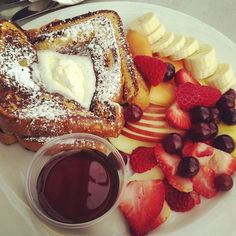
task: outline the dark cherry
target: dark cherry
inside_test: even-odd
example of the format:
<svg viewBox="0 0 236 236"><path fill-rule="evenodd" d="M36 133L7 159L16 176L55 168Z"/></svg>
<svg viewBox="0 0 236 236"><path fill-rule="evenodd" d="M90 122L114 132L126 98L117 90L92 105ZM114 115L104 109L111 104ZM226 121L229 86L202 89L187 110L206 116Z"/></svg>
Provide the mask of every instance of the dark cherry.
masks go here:
<svg viewBox="0 0 236 236"><path fill-rule="evenodd" d="M226 95L232 96L233 99L236 99L236 93L234 89L229 89L228 91L223 94Z"/></svg>
<svg viewBox="0 0 236 236"><path fill-rule="evenodd" d="M138 106L134 104L130 104L125 106L124 107L124 118L126 122L136 122L140 120L142 116L143 112L141 108Z"/></svg>
<svg viewBox="0 0 236 236"><path fill-rule="evenodd" d="M209 122L211 119L212 118L210 109L206 107L202 106L198 106L194 107L194 108L190 110L190 113L191 119L193 123L204 122Z"/></svg>
<svg viewBox="0 0 236 236"><path fill-rule="evenodd" d="M183 137L179 134L175 133L171 133L167 135L163 140L163 147L167 153L174 154L179 153L182 149L184 144Z"/></svg>
<svg viewBox="0 0 236 236"><path fill-rule="evenodd" d="M221 175L216 176L214 181L216 189L220 191L229 191L233 186L233 180L231 176L227 174L223 173L224 174L219 174Z"/></svg>
<svg viewBox="0 0 236 236"><path fill-rule="evenodd" d="M222 111L221 114L221 119L225 124L230 125L235 125L236 123L236 109L232 108L231 109L227 109Z"/></svg>
<svg viewBox="0 0 236 236"><path fill-rule="evenodd" d="M221 97L216 104L216 105L221 111L227 109L236 107L235 106L235 101L234 97L233 97L230 95L222 95Z"/></svg>
<svg viewBox="0 0 236 236"><path fill-rule="evenodd" d="M213 121L216 123L219 123L220 121L220 110L216 107L211 107L210 109L212 120Z"/></svg>
<svg viewBox="0 0 236 236"><path fill-rule="evenodd" d="M189 137L194 140L197 141L205 141L209 139L211 135L212 134L211 129L208 123L202 122L200 123L199 123L192 125L191 129L189 131Z"/></svg>
<svg viewBox="0 0 236 236"><path fill-rule="evenodd" d="M213 142L213 146L216 148L226 152L231 153L235 148L235 144L233 139L228 135L220 135L216 137Z"/></svg>
<svg viewBox="0 0 236 236"><path fill-rule="evenodd" d="M175 75L175 69L174 65L170 63L166 63L167 65L167 71L164 77L163 81L165 82L169 81L173 79Z"/></svg>
<svg viewBox="0 0 236 236"><path fill-rule="evenodd" d="M211 132L210 138L211 136L211 138L215 137L218 133L218 126L215 124L217 123L211 122L210 121L209 125Z"/></svg>
<svg viewBox="0 0 236 236"><path fill-rule="evenodd" d="M195 176L198 173L199 169L199 162L196 158L192 157L183 157L180 161L178 167L178 173L181 177L188 178Z"/></svg>

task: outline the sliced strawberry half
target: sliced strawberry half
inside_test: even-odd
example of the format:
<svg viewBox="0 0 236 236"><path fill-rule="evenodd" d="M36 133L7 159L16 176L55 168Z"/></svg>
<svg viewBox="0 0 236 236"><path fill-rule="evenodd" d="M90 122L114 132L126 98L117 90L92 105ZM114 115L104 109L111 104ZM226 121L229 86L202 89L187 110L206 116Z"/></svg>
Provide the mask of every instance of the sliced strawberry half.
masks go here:
<svg viewBox="0 0 236 236"><path fill-rule="evenodd" d="M164 201L164 204L162 209L160 213L156 219L151 223L151 228L154 229L161 225L162 224L167 220L170 215L170 208L167 203L168 202Z"/></svg>
<svg viewBox="0 0 236 236"><path fill-rule="evenodd" d="M207 198L211 198L215 196L217 193L214 183L215 175L215 171L205 166L201 166L197 175L192 178L193 184L193 189L199 194Z"/></svg>
<svg viewBox="0 0 236 236"><path fill-rule="evenodd" d="M168 154L164 149L161 144L157 144L155 148L155 154L157 162L157 165L160 167L169 183L174 187L180 191L187 192L191 192L193 189L193 185L191 179L187 178L183 178L177 175L177 171L179 163L181 159L178 155Z"/></svg>
<svg viewBox="0 0 236 236"><path fill-rule="evenodd" d="M150 222L154 222L157 218L162 210L165 198L165 187L164 183L160 180L153 180L151 181L132 181L128 183L127 187L121 202L119 206L121 211L128 222L132 235L137 236L142 236L146 234L153 229Z"/></svg>
<svg viewBox="0 0 236 236"><path fill-rule="evenodd" d="M186 142L182 151L183 156L190 156L194 157L198 159L200 164L203 165L208 165L208 164L210 160L214 155L215 153L215 149L211 146L207 144L200 142L194 143L196 142Z"/></svg>
<svg viewBox="0 0 236 236"><path fill-rule="evenodd" d="M197 80L193 78L189 72L188 72L183 68L179 70L178 70L175 75L175 79L176 85L178 85L188 82L194 84L198 84L198 85L200 84Z"/></svg>
<svg viewBox="0 0 236 236"><path fill-rule="evenodd" d="M231 156L230 154L225 152L218 149L215 149L215 154L211 159L209 162L209 167L215 171L216 175L223 174L223 173L226 174L231 175L235 172L236 168L236 159Z"/></svg>
<svg viewBox="0 0 236 236"><path fill-rule="evenodd" d="M180 191L172 187L170 184L166 183L166 200L171 209L178 212L185 212L191 210L195 205L200 203L200 197L198 193L194 192L187 193L183 192Z"/></svg>
<svg viewBox="0 0 236 236"><path fill-rule="evenodd" d="M181 129L189 129L191 126L191 121L189 113L180 109L177 103L175 103L171 105L166 112L166 119L170 126Z"/></svg>
<svg viewBox="0 0 236 236"><path fill-rule="evenodd" d="M177 171L178 165L181 159L178 155L169 154L166 152L161 144L157 144L154 151L155 152L155 156L156 158L157 164L161 169L165 175L166 176L173 176L175 175Z"/></svg>

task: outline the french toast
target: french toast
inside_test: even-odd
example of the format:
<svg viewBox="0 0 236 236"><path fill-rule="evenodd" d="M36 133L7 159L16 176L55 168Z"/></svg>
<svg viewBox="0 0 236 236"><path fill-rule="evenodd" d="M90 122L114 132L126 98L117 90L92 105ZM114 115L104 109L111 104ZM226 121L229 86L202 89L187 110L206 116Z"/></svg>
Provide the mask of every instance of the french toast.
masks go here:
<svg viewBox="0 0 236 236"><path fill-rule="evenodd" d="M136 78L138 73L132 61L126 42L121 20L117 13L113 11L103 10L86 14L71 19L55 21L38 29L33 29L26 32L13 23L5 20L0 20L0 127L4 127L5 132L17 137L19 141L23 144L27 141L30 150L37 150L44 142L39 141L41 137L45 137L45 141L52 137L68 133L79 132L86 132L108 137L117 136L123 127L124 123L122 109L119 103L131 101L137 94L139 82ZM32 78L33 65L38 62L37 51L46 49L53 50L63 54L82 55L90 55L93 62L94 71L96 75L96 89L89 110L85 108L75 101L67 98L60 94L48 92L43 85L39 83ZM33 137L37 137L36 140L31 141Z"/></svg>

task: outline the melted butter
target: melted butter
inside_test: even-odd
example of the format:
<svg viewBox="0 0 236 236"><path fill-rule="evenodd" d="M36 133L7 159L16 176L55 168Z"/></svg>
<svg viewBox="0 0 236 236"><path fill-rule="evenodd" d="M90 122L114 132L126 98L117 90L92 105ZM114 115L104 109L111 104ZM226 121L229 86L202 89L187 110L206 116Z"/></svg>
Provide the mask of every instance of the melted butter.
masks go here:
<svg viewBox="0 0 236 236"><path fill-rule="evenodd" d="M90 57L84 56L72 55L60 54L60 53L48 50L38 51L38 64L34 64L33 69L33 79L42 84L45 89L49 92L56 92L68 98L76 101L85 108L89 109L95 90L96 77L93 68L93 64Z"/></svg>

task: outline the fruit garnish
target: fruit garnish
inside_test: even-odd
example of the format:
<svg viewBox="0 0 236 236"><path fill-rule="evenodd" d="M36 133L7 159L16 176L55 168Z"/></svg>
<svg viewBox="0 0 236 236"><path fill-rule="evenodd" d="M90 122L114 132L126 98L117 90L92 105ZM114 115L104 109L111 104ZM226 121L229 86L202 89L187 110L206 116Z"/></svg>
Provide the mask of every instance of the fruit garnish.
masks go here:
<svg viewBox="0 0 236 236"><path fill-rule="evenodd" d="M166 183L166 198L165 198L168 204L173 211L180 212L185 212L191 210L195 205L200 203L200 195L195 192L190 192L188 193L179 191L171 186L170 184Z"/></svg>
<svg viewBox="0 0 236 236"><path fill-rule="evenodd" d="M191 73L187 72L183 67L182 69L178 70L175 75L175 79L176 85L178 85L183 84L188 82L194 84L199 85L200 83L189 74Z"/></svg>
<svg viewBox="0 0 236 236"><path fill-rule="evenodd" d="M179 176L186 178L190 178L194 176L198 173L200 166L198 159L195 158L190 156L186 156L188 157L183 157L180 161L178 167L178 172L177 170Z"/></svg>
<svg viewBox="0 0 236 236"><path fill-rule="evenodd" d="M154 148L150 147L139 147L134 150L133 151L130 156L130 164L133 171L138 173L142 173L152 168L157 165L156 158L155 160Z"/></svg>
<svg viewBox="0 0 236 236"><path fill-rule="evenodd" d="M167 64L162 61L156 58L147 56L137 56L134 58L134 62L137 68L142 75L146 82L152 84L150 85L156 86L162 81L167 70Z"/></svg>
<svg viewBox="0 0 236 236"><path fill-rule="evenodd" d="M156 219L157 220L154 220L151 224L151 228L154 229L156 228L167 220L170 215L170 208L167 203L168 202L164 201L164 204L162 209L160 213Z"/></svg>
<svg viewBox="0 0 236 236"><path fill-rule="evenodd" d="M210 138L211 138L215 137L218 133L218 127L216 123L212 122L210 122L209 125L211 132Z"/></svg>
<svg viewBox="0 0 236 236"><path fill-rule="evenodd" d="M204 122L210 122L212 118L212 115L210 109L206 107L202 106L195 106L197 107L193 107L190 111L191 120L193 123Z"/></svg>
<svg viewBox="0 0 236 236"><path fill-rule="evenodd" d="M215 196L217 193L214 183L215 176L215 172L211 169L205 166L201 166L197 175L192 178L193 183L193 187L194 191L207 198L211 198Z"/></svg>
<svg viewBox="0 0 236 236"><path fill-rule="evenodd" d="M221 150L225 152L232 153L235 148L235 144L233 139L228 135L220 135L216 137L213 142L213 146L216 148Z"/></svg>
<svg viewBox="0 0 236 236"><path fill-rule="evenodd" d="M175 89L176 88L174 84L166 82L162 82L157 86L151 86L149 97L150 103L155 104L161 106L169 106L175 101L175 97L174 93Z"/></svg>
<svg viewBox="0 0 236 236"><path fill-rule="evenodd" d="M189 138L190 138L195 141L204 141L208 140L211 136L212 132L211 133L211 128L208 123L204 122L199 122L201 123L193 124L190 130L189 131L189 135L188 133Z"/></svg>
<svg viewBox="0 0 236 236"><path fill-rule="evenodd" d="M166 119L168 123L172 126L176 128L185 129L189 129L191 126L191 122L190 115L185 111L180 109L177 103L175 103L171 105L166 112Z"/></svg>
<svg viewBox="0 0 236 236"><path fill-rule="evenodd" d="M223 173L231 175L236 171L236 159L231 156L230 154L225 152L218 149L214 149L215 153L213 157L210 160L208 164L208 165L217 175Z"/></svg>
<svg viewBox="0 0 236 236"><path fill-rule="evenodd" d="M230 108L234 108L235 106L235 98L233 96L224 94L224 95L221 96L221 97L216 104L216 106L217 106L219 110L224 110Z"/></svg>
<svg viewBox="0 0 236 236"><path fill-rule="evenodd" d="M164 77L163 81L166 82L172 80L175 76L175 68L173 64L167 62L166 65L167 63L167 70Z"/></svg>
<svg viewBox="0 0 236 236"><path fill-rule="evenodd" d="M216 107L210 107L210 109L212 120L213 121L216 123L219 123L220 121L220 110Z"/></svg>
<svg viewBox="0 0 236 236"><path fill-rule="evenodd" d="M221 114L221 119L223 122L224 123L228 125L235 125L236 123L236 109L234 108L230 108L232 109L227 109L222 111Z"/></svg>
<svg viewBox="0 0 236 236"><path fill-rule="evenodd" d="M157 165L160 167L169 183L174 187L180 191L185 192L190 192L193 190L193 186L191 180L189 179L181 178L183 177L177 175L177 171L179 163L181 159L180 155L169 154L166 152L161 144L157 144L155 148L155 154L157 162Z"/></svg>
<svg viewBox="0 0 236 236"><path fill-rule="evenodd" d="M233 186L233 181L231 176L227 174L222 174L218 175L215 179L214 184L215 182L215 186L218 191L229 191Z"/></svg>
<svg viewBox="0 0 236 236"><path fill-rule="evenodd" d="M129 104L125 106L124 107L124 118L126 122L136 122L140 120L142 116L143 112L141 108L137 105L133 104Z"/></svg>
<svg viewBox="0 0 236 236"><path fill-rule="evenodd" d="M186 142L182 151L183 156L191 156L197 158L201 165L208 165L209 160L213 157L215 153L215 149L211 146L201 142Z"/></svg>
<svg viewBox="0 0 236 236"><path fill-rule="evenodd" d="M207 86L198 85L187 82L178 86L175 93L177 102L181 109L188 110L196 106L205 106L207 107L212 106L220 99L221 95L220 91L217 89Z"/></svg>
<svg viewBox="0 0 236 236"><path fill-rule="evenodd" d="M164 138L162 142L164 150L168 153L171 154L176 154L180 153L184 145L183 137L179 134L175 133L170 133Z"/></svg>
<svg viewBox="0 0 236 236"><path fill-rule="evenodd" d="M152 222L154 223L161 212L164 204L165 196L165 186L161 180L153 180L151 181L132 181L127 184L126 190L119 206L121 211L128 222L132 235L137 236L142 236L146 234L153 229Z"/></svg>

